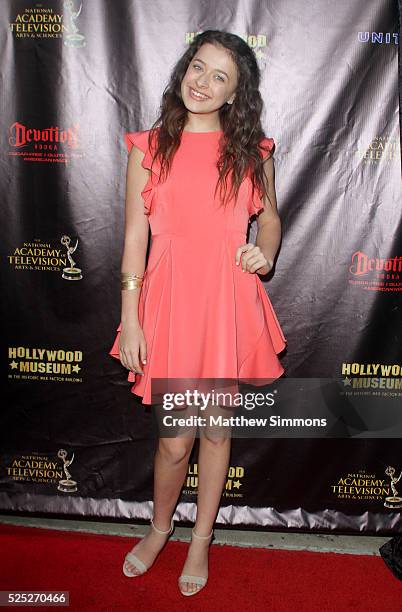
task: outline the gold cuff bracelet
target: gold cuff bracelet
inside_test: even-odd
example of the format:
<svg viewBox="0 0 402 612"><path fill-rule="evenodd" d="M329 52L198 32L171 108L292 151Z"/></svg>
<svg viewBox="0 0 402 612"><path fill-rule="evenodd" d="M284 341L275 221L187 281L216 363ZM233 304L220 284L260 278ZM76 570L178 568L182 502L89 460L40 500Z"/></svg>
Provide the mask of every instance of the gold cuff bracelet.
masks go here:
<svg viewBox="0 0 402 612"><path fill-rule="evenodd" d="M121 290L129 290L136 289L141 287L143 281L143 277L136 274L128 273L121 273Z"/></svg>

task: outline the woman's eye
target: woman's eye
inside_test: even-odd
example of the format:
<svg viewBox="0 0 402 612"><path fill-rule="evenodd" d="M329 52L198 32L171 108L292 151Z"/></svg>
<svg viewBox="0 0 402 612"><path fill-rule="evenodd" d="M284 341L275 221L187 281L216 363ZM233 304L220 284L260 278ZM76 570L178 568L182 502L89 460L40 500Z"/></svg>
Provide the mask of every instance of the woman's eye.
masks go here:
<svg viewBox="0 0 402 612"><path fill-rule="evenodd" d="M200 68L201 70L201 66L194 64L193 63L193 67L196 68Z"/></svg>
<svg viewBox="0 0 402 612"><path fill-rule="evenodd" d="M224 78L222 76L218 75L216 75L218 79L219 79L223 82L224 82Z"/></svg>

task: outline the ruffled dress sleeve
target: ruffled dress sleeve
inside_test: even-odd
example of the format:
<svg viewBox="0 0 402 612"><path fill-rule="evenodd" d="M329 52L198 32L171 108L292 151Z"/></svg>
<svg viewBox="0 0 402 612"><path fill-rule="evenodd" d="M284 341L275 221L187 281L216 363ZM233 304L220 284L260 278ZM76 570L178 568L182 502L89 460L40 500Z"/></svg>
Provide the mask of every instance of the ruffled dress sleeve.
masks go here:
<svg viewBox="0 0 402 612"><path fill-rule="evenodd" d="M153 202L155 197L157 184L159 180L159 165L155 160L153 163L153 157L149 148L149 144L148 140L149 136L149 130L146 131L132 132L125 133L124 138L129 153L134 145L144 153L144 157L141 163L142 167L150 171L149 177L141 193L144 203L144 212L147 216L151 214Z"/></svg>
<svg viewBox="0 0 402 612"><path fill-rule="evenodd" d="M262 210L264 210L264 205L261 191L257 188L254 189L254 195L250 195L249 212L250 216L257 214ZM262 158L265 159L274 152L275 148L275 143L273 138L264 137L260 142L260 150ZM265 148L263 149L261 148L261 144Z"/></svg>

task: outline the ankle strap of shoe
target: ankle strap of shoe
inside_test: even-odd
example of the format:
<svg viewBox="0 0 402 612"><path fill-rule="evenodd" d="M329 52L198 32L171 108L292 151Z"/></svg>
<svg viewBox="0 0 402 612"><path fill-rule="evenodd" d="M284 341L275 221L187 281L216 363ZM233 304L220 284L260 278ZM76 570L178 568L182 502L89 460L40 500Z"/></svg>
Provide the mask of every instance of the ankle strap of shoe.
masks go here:
<svg viewBox="0 0 402 612"><path fill-rule="evenodd" d="M165 531L158 529L155 525L153 521L153 519L151 519L151 524L154 530L158 533L162 535L170 534L173 530L174 523L172 518L171 520L171 525L169 529Z"/></svg>
<svg viewBox="0 0 402 612"><path fill-rule="evenodd" d="M194 528L192 529L192 533L196 538L201 539L208 539L212 537L213 533L213 529L212 529L210 534L206 536L201 536L195 533Z"/></svg>

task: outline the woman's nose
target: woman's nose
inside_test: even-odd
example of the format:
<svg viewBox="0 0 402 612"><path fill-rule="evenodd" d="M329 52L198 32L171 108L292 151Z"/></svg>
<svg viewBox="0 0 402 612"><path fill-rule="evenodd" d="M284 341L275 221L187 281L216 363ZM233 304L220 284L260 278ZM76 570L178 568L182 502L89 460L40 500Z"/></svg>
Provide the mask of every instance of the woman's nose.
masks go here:
<svg viewBox="0 0 402 612"><path fill-rule="evenodd" d="M196 81L198 86L203 87L208 87L209 82L209 78L208 75L202 74L204 75L199 75L199 76Z"/></svg>

